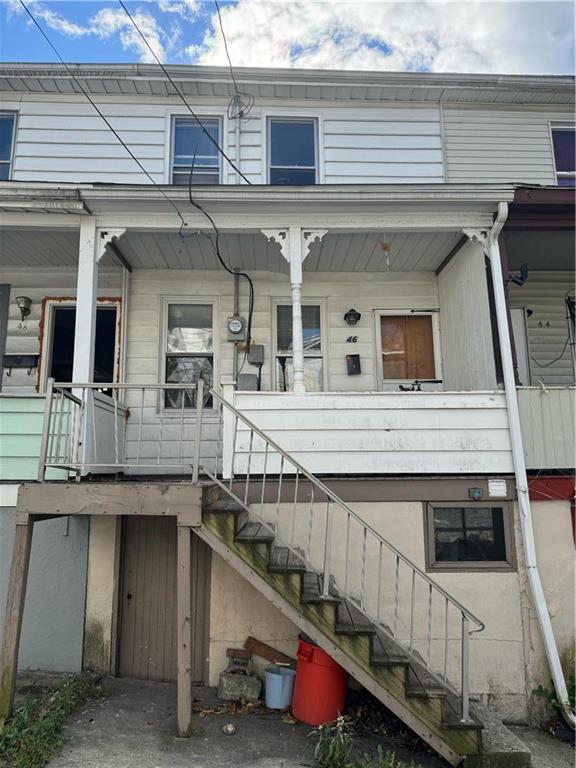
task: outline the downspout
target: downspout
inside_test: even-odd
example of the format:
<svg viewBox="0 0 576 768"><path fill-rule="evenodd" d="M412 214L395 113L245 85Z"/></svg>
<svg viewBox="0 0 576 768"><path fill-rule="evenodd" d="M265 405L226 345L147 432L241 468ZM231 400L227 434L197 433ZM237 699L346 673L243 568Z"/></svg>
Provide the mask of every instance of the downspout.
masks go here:
<svg viewBox="0 0 576 768"><path fill-rule="evenodd" d="M486 249L491 264L498 331L501 351L503 375L512 447L513 460L520 516L520 523L529 585L537 616L556 693L564 719L575 730L576 718L570 707L567 689L542 585L537 562L527 476L515 379L512 359L511 344L498 238L508 215L508 203L499 203L497 217L487 236Z"/></svg>

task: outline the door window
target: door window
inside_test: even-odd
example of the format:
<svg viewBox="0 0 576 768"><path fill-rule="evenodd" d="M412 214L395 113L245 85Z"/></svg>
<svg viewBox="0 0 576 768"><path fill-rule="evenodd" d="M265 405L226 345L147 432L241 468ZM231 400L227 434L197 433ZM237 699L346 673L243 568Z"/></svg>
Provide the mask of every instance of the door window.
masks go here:
<svg viewBox="0 0 576 768"><path fill-rule="evenodd" d="M170 303L167 307L166 347L165 364L165 383L183 383L195 386L201 378L209 389L213 384L214 354L213 331L213 308L211 304L177 303ZM196 407L196 394L194 388L180 390L176 389L165 392L165 408ZM212 399L207 394L204 405L212 406Z"/></svg>
<svg viewBox="0 0 576 768"><path fill-rule="evenodd" d="M432 319L432 315L382 315L380 320L381 332L382 366L384 380L433 380L437 378L436 373Z"/></svg>

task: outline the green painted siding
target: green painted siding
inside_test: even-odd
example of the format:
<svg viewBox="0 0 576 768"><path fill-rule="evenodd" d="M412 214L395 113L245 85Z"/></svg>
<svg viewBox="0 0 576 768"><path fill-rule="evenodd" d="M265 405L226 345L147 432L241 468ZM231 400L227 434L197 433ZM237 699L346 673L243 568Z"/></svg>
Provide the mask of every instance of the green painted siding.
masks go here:
<svg viewBox="0 0 576 768"><path fill-rule="evenodd" d="M45 396L0 396L0 481L36 480L38 472L38 462L44 414ZM66 474L58 470L50 470L47 474L47 479L65 479Z"/></svg>

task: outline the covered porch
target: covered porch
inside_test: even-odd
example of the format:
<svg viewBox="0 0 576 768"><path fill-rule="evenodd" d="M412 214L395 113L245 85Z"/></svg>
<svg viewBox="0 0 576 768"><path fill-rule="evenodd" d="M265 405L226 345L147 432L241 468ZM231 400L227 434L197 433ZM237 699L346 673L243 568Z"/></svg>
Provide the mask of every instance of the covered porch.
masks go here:
<svg viewBox="0 0 576 768"><path fill-rule="evenodd" d="M511 199L511 190L477 185L306 189L231 188L194 191L196 200L211 215L216 228L189 202L186 191L167 188L164 196L148 188L97 187L30 190L12 188L2 196L3 239L8 266L67 267L75 273L77 302L71 368L72 392L57 387L50 399L41 446L50 468L82 465L82 472L189 472L196 455L222 457L233 442L242 454L242 435L234 434L210 393L198 404L195 393L198 381L215 390L312 472L328 474L512 472L505 398L498 386L498 357L495 352L489 275L481 239L492 224L498 201ZM120 309L111 380L94 376L101 277L114 272ZM47 306L38 329L39 367L33 384L39 393L46 392L50 371L51 306ZM75 409L83 413L84 434L74 433ZM202 410L202 445L196 449L199 404ZM58 247L40 250L39 238Z"/></svg>

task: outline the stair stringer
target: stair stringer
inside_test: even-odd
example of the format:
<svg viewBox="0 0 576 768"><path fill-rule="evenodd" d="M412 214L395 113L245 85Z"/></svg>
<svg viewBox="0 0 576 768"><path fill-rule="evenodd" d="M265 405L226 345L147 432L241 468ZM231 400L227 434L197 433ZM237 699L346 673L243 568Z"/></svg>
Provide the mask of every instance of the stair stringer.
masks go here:
<svg viewBox="0 0 576 768"><path fill-rule="evenodd" d="M231 541L231 546L203 522L200 527L194 528L194 532L204 540L209 546L267 599L346 670L364 687L379 700L437 752L452 766L462 765L466 753L459 753L443 738L441 732L434 730L425 722L405 703L389 693L370 671L343 649L348 645L353 646L353 639L342 635L332 639L327 635L334 632L328 617L323 616L324 609L331 606L300 605L300 574L293 574L292 589L287 589L286 575L269 573L262 561L263 573L256 570L235 550L249 549ZM318 624L325 623L326 633L306 615L305 611L312 611ZM281 590L292 594L293 602L282 594ZM397 677L392 670L387 670L387 674ZM410 700L412 707L416 707L416 700ZM233 540L234 532L233 528L231 534ZM267 545L261 545L265 550ZM342 645L336 644L335 639Z"/></svg>

